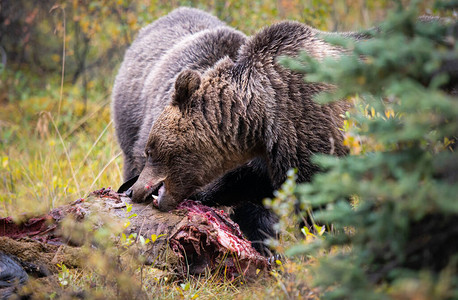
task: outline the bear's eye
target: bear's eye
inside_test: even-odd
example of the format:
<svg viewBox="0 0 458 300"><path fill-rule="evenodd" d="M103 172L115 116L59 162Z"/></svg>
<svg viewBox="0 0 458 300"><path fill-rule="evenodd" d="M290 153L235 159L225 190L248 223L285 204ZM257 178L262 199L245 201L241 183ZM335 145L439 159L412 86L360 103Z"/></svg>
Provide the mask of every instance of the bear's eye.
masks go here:
<svg viewBox="0 0 458 300"><path fill-rule="evenodd" d="M154 159L153 161L153 158L150 152L149 152L147 156L147 160L148 164L153 165L157 165L157 163Z"/></svg>
<svg viewBox="0 0 458 300"><path fill-rule="evenodd" d="M158 166L162 165L161 163L161 159L160 155L158 158L158 154L151 150L147 150L146 152L145 150L146 159L148 163L149 164L154 166Z"/></svg>

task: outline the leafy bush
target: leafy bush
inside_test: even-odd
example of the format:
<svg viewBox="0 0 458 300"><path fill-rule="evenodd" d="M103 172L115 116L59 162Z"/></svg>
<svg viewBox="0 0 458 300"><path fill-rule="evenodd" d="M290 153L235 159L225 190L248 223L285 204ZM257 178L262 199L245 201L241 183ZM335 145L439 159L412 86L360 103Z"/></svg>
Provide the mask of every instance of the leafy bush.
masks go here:
<svg viewBox="0 0 458 300"><path fill-rule="evenodd" d="M304 72L308 81L330 83L339 87L332 93L320 95L317 100L323 102L346 98L353 101L354 109L346 115L346 141L354 153L342 159L328 156L316 156L315 161L324 171L314 177L313 182L297 186L296 193L303 207L325 207L315 216L323 222L332 223L336 233L318 241L326 250L338 246L347 246L322 260L316 272L316 284L324 288L332 287L324 296L334 299L380 299L388 296L421 295L426 298L445 299L458 297L458 201L457 168L458 156L454 150L458 131L458 110L456 73L458 68L457 23L447 19L418 21L418 12L415 4L406 8L400 5L380 27L369 32L372 38L358 42L335 38L329 41L350 50L351 54L336 60L317 61L304 54L295 59L285 59L284 63L291 68ZM289 250L289 254L310 253L312 247L308 244L299 244ZM382 283L381 288L375 289L374 285Z"/></svg>

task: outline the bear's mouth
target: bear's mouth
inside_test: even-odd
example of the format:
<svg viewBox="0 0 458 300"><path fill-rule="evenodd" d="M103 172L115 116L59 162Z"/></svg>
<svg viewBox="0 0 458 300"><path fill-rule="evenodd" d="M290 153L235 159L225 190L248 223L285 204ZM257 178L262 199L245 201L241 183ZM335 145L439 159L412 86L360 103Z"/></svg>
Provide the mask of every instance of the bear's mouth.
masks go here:
<svg viewBox="0 0 458 300"><path fill-rule="evenodd" d="M152 193L151 196L153 199L153 204L155 207L159 207L159 203L161 203L164 198L165 192L166 191L164 182L160 182L155 192Z"/></svg>
<svg viewBox="0 0 458 300"><path fill-rule="evenodd" d="M159 182L153 185L147 185L146 184L145 189L151 191L147 194L146 198L149 199L156 199L158 198L160 194L159 190L164 186L164 182L162 181ZM161 192L162 194L162 191Z"/></svg>

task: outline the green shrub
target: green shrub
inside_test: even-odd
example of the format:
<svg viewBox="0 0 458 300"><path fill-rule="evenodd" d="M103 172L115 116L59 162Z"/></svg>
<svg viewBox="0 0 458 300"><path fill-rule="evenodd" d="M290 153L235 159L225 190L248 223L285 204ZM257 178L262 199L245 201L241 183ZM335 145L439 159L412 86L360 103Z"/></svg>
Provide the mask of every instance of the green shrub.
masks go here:
<svg viewBox="0 0 458 300"><path fill-rule="evenodd" d="M337 246L344 246L321 260L315 274L316 284L326 289L325 297L333 299L376 299L406 295L413 298L420 295L426 299L449 299L458 297L458 200L457 170L458 156L455 151L456 136L458 132L458 102L456 96L456 77L458 56L456 22L451 20L419 21L416 4L405 7L400 5L377 30L370 31L372 38L358 42L335 38L329 41L348 49L352 53L336 60L328 59L319 62L304 54L295 59L288 58L283 61L288 67L304 72L307 81L326 82L338 86L335 92L318 96L317 101L325 102L345 98L354 103L354 107L346 116L346 140L353 154L341 159L328 156L317 156L314 161L324 170L311 183L299 185L295 191L303 209L311 206L324 208L314 217L333 226L336 233L319 240L324 249L333 249ZM289 254L311 253L312 245L303 243L289 249Z"/></svg>

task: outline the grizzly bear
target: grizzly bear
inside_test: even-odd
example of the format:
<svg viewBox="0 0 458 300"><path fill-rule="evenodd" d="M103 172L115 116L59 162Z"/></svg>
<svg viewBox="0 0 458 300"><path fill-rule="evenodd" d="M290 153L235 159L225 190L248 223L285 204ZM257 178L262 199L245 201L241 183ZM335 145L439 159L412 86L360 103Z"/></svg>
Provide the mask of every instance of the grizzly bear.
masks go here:
<svg viewBox="0 0 458 300"><path fill-rule="evenodd" d="M262 205L263 198L272 196L285 180L289 169L298 168L298 182L309 181L318 168L310 162L313 154L322 153L343 156L348 150L343 146L342 117L347 107L344 101L321 106L311 99L318 93L330 88L326 85L304 81L304 75L288 69L277 63L281 56L297 56L301 50L318 59L343 54L341 49L325 42L321 37L321 32L298 22L284 21L265 28L249 38L208 14L195 9L180 8L144 28L127 52L116 80L113 95L113 112L118 139L124 154L124 178L138 177L130 190L133 201L148 201L153 193L158 193L157 202L159 209L167 211L174 208L185 199L195 199L210 205L233 205L233 219L258 250L265 251L262 241L275 234L273 227L277 217Z"/></svg>

